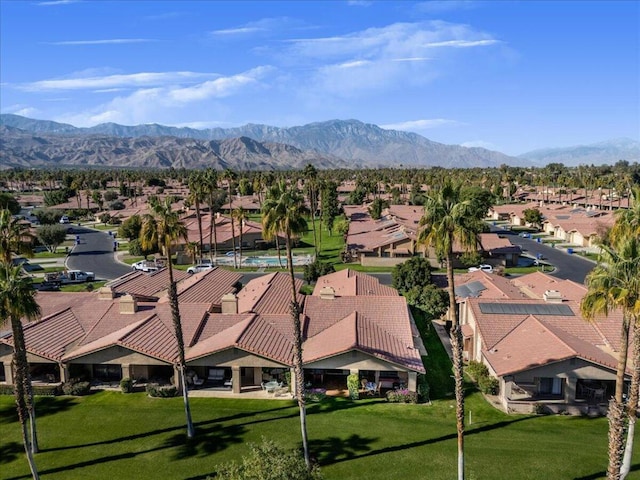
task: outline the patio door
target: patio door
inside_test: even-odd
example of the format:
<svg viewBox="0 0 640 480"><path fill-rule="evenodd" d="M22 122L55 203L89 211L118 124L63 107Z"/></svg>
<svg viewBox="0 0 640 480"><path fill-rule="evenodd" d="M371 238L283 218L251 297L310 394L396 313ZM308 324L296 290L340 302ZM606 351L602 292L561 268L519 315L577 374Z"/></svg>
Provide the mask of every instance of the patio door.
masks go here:
<svg viewBox="0 0 640 480"><path fill-rule="evenodd" d="M543 394L560 395L562 394L562 388L563 378L553 378L545 377L540 379L539 388L539 393Z"/></svg>

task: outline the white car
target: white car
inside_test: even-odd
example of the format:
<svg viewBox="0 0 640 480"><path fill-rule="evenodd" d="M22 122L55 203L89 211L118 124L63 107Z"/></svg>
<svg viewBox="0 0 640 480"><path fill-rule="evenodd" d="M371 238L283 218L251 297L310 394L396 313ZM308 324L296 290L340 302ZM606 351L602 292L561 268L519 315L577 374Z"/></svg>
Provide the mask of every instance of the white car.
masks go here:
<svg viewBox="0 0 640 480"><path fill-rule="evenodd" d="M191 266L187 269L187 273L192 274L198 273L204 271L213 269L214 267L210 260L202 260L201 262L195 265Z"/></svg>
<svg viewBox="0 0 640 480"><path fill-rule="evenodd" d="M151 261L141 260L143 261L139 261L132 264L132 269L135 270L142 271L147 273L156 271L160 268L155 262Z"/></svg>
<svg viewBox="0 0 640 480"><path fill-rule="evenodd" d="M62 224L69 224L70 222L70 220L68 216L64 215L60 218L59 223Z"/></svg>
<svg viewBox="0 0 640 480"><path fill-rule="evenodd" d="M482 271L489 273L493 273L493 267L490 265L484 264L482 264L476 267L470 267L468 270L469 272Z"/></svg>

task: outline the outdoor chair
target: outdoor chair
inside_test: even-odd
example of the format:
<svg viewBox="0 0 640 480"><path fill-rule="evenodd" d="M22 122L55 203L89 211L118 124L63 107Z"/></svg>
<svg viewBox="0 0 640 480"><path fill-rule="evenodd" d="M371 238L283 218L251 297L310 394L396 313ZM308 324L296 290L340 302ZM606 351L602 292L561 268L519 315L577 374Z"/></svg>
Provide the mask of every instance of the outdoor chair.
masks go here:
<svg viewBox="0 0 640 480"><path fill-rule="evenodd" d="M376 395L378 392L378 388L376 383L372 382L368 382L365 387L366 393L369 395Z"/></svg>

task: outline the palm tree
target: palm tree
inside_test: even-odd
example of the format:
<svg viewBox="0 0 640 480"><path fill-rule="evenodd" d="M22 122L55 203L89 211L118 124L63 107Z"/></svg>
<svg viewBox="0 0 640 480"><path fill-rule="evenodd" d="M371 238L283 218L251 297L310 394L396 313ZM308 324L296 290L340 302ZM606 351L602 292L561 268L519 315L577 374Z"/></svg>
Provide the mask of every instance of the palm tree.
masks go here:
<svg viewBox="0 0 640 480"><path fill-rule="evenodd" d="M591 320L601 314L607 316L610 310L619 309L622 313L622 321L616 375L616 385L615 394L609 403L609 463L607 473L609 479L619 479L624 447L624 409L623 400L625 372L627 365L628 343L630 326L637 324L640 316L640 238L632 235L617 240L617 250L603 244L598 265L591 271L586 280L587 292L581 303L581 312L585 318Z"/></svg>
<svg viewBox="0 0 640 480"><path fill-rule="evenodd" d="M212 263L217 254L217 233L215 221L215 217L224 201L224 191L218 188L218 176L216 171L212 169L208 169L205 173L203 177L205 195L207 204L208 204L210 216L209 233L209 252Z"/></svg>
<svg viewBox="0 0 640 480"><path fill-rule="evenodd" d="M169 288L168 292L175 335L177 342L179 355L178 364L181 380L187 427L187 438L192 438L195 434L191 416L185 372L185 357L184 340L180 315L176 283L174 279L171 255L171 248L178 239L183 239L187 243L187 231L186 227L179 217L178 212L172 209L171 199L167 197L162 202L153 196L150 200L151 213L144 216L140 236L141 247L146 250L155 244L160 246L166 256L169 275Z"/></svg>
<svg viewBox="0 0 640 480"><path fill-rule="evenodd" d="M0 268L0 324L10 323L12 329L14 349L13 362L15 393L18 417L20 421L25 451L33 478L37 480L39 477L33 456L37 448L35 429L35 416L29 368L21 318L36 319L40 314L40 308L35 299L35 291L32 287L30 279L21 275L21 268L3 264ZM31 428L31 441L27 431L27 417Z"/></svg>
<svg viewBox="0 0 640 480"><path fill-rule="evenodd" d="M223 174L223 179L226 179L227 183L228 194L229 204L229 210L231 214L233 207L232 202L233 198L232 193L232 184L237 177L236 173L229 169L226 169ZM233 257L234 263L234 268L238 269L237 259L235 253L236 249L235 240L235 224L233 214L229 217L231 217L232 247L234 255Z"/></svg>
<svg viewBox="0 0 640 480"><path fill-rule="evenodd" d="M11 253L24 254L30 257L33 253L32 248L32 242L35 237L30 233L28 225L20 222L12 216L8 209L2 209L0 212L0 262L6 265L11 265L12 260Z"/></svg>
<svg viewBox="0 0 640 480"><path fill-rule="evenodd" d="M284 233L287 259L291 285L291 304L290 308L294 330L294 371L296 383L295 392L300 412L301 429L304 457L307 467L311 466L310 462L306 424L306 412L304 392L304 375L302 357L302 334L300 316L300 306L298 302L296 283L294 275L292 253L292 238L308 230L307 223L304 217L305 209L304 198L292 187L284 190L278 198L268 198L262 206L262 215L263 235L269 240L280 232Z"/></svg>
<svg viewBox="0 0 640 480"><path fill-rule="evenodd" d="M198 172L193 172L189 178L189 198L195 207L198 226L200 251L199 249L199 260L202 260L203 239L202 224L200 205L204 198L206 189L203 176Z"/></svg>
<svg viewBox="0 0 640 480"><path fill-rule="evenodd" d="M304 169L303 173L308 191L308 195L314 239L314 249L316 257L318 256L318 245L315 222L315 215L317 207L317 192L318 174L316 169L312 164L307 164Z"/></svg>
<svg viewBox="0 0 640 480"><path fill-rule="evenodd" d="M248 219L248 215L246 210L241 206L232 211L232 217L238 222L239 228L239 258L238 262L239 266L242 266L242 254L243 234L244 222ZM234 237L236 232L233 232Z"/></svg>
<svg viewBox="0 0 640 480"><path fill-rule="evenodd" d="M418 241L426 247L433 247L437 255L445 259L447 273L450 317L452 321L451 335L455 383L456 409L458 444L458 480L464 480L464 424L463 349L461 329L459 323L459 315L456 303L453 266L454 258L453 249L456 242L466 251L470 251L476 248L478 243L478 234L481 230L481 221L473 215L473 206L470 200L461 201L461 185L455 186L447 182L441 189L427 196L424 207L425 212L421 222L422 229Z"/></svg>

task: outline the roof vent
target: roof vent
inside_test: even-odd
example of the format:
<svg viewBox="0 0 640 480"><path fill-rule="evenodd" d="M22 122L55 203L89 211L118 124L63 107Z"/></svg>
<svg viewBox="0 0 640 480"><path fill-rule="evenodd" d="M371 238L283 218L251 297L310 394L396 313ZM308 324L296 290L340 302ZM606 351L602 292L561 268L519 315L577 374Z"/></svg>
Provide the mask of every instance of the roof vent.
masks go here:
<svg viewBox="0 0 640 480"><path fill-rule="evenodd" d="M320 291L320 295L321 299L326 299L331 300L335 298L335 291L332 287L328 286L327 287L323 287Z"/></svg>
<svg viewBox="0 0 640 480"><path fill-rule="evenodd" d="M121 314L134 314L138 309L137 301L132 295L129 294L122 296L119 302L119 310Z"/></svg>
<svg viewBox="0 0 640 480"><path fill-rule="evenodd" d="M548 303L562 303L563 300L562 295L558 290L546 290L543 296L544 300Z"/></svg>

